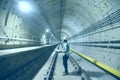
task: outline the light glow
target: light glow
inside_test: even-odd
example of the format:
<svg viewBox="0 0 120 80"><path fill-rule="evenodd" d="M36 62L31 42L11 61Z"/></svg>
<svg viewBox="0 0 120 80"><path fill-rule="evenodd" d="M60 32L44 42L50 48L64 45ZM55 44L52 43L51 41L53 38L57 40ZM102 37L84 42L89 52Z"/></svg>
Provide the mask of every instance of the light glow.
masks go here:
<svg viewBox="0 0 120 80"><path fill-rule="evenodd" d="M18 5L19 5L19 9L24 12L28 12L32 9L29 3L24 1L20 1Z"/></svg>
<svg viewBox="0 0 120 80"><path fill-rule="evenodd" d="M47 34L49 31L49 29L46 29Z"/></svg>

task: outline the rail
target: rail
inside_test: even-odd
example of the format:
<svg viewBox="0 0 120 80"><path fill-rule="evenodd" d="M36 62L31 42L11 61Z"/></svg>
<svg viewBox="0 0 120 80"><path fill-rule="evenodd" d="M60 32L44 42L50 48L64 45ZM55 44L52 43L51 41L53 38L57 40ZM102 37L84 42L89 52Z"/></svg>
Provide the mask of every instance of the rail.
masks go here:
<svg viewBox="0 0 120 80"><path fill-rule="evenodd" d="M92 58L83 54L72 49L70 49L71 51L83 58L97 66L106 71L115 77L115 78L120 79L120 71L117 70L103 63Z"/></svg>
<svg viewBox="0 0 120 80"><path fill-rule="evenodd" d="M44 80L53 80L54 71L57 59L58 54L55 50L54 52L55 54L54 55L49 68L48 69L48 70L44 76Z"/></svg>
<svg viewBox="0 0 120 80"><path fill-rule="evenodd" d="M74 58L70 55L69 54L69 59L72 64L77 72L77 74L81 76L81 80L91 80L89 75L87 74L85 70L82 69Z"/></svg>
<svg viewBox="0 0 120 80"><path fill-rule="evenodd" d="M69 59L72 64L78 72L77 73L81 75L83 70L82 69L79 65L74 59L71 55L69 55Z"/></svg>

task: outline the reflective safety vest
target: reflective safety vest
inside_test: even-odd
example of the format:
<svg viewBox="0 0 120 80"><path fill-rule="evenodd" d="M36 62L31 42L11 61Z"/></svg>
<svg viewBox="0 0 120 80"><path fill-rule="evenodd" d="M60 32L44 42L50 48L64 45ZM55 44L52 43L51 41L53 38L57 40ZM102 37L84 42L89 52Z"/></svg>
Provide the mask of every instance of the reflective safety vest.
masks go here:
<svg viewBox="0 0 120 80"><path fill-rule="evenodd" d="M64 43L63 46L63 51L62 52L66 54L69 54L69 47L68 43Z"/></svg>

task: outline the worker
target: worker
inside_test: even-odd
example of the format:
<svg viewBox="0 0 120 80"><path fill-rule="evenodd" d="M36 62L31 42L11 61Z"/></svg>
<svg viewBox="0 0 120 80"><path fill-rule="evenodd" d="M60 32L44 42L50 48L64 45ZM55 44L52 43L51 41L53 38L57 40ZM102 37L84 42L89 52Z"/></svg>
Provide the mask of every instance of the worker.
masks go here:
<svg viewBox="0 0 120 80"><path fill-rule="evenodd" d="M67 37L64 37L63 40L63 46L62 50L58 51L60 53L64 53L63 58L63 64L65 71L63 75L67 75L68 73L68 66L67 62L69 58L69 45L67 41Z"/></svg>

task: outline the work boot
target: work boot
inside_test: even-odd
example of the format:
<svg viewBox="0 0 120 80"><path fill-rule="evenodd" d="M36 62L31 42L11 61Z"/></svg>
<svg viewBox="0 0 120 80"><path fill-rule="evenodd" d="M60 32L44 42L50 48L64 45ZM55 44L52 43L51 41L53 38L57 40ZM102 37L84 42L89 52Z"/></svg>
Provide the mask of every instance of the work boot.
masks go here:
<svg viewBox="0 0 120 80"><path fill-rule="evenodd" d="M68 72L63 72L63 75L68 75Z"/></svg>

